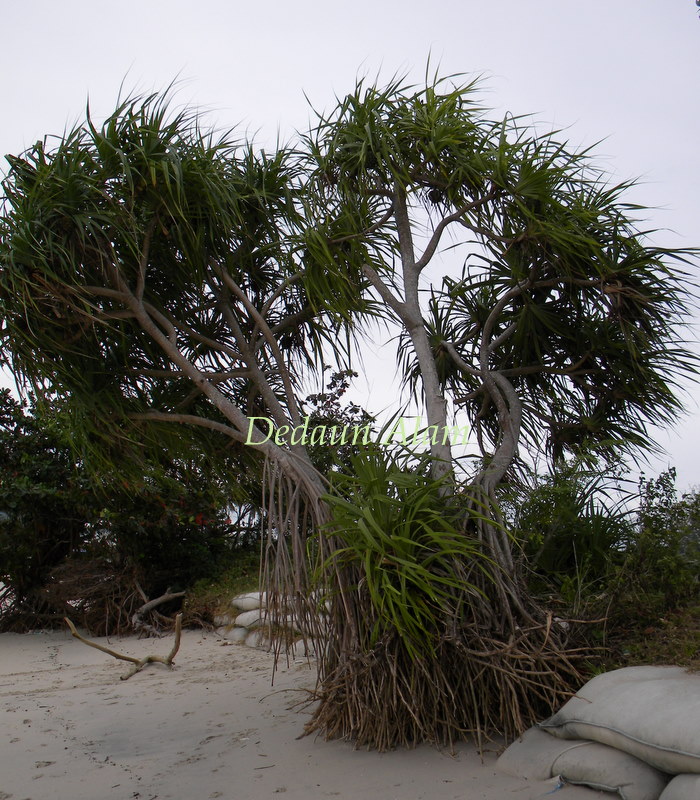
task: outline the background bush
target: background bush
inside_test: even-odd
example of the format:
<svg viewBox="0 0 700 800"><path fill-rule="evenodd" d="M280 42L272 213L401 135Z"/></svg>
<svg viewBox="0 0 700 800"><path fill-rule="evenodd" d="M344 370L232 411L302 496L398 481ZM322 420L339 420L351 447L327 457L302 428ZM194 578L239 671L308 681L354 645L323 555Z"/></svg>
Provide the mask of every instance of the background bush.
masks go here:
<svg viewBox="0 0 700 800"><path fill-rule="evenodd" d="M547 476L533 476L529 486L510 487L507 508L523 554L528 563L532 590L545 597L561 616L598 621L581 626L578 633L585 642L599 647L600 665L619 666L635 663L683 663L700 665L700 493L696 488L679 497L675 487L676 471L671 467L656 478L642 477L634 491L620 469L598 470L579 464L561 464Z"/></svg>
<svg viewBox="0 0 700 800"><path fill-rule="evenodd" d="M202 460L170 460L165 452L160 463L151 462L147 472L139 480L113 473L96 476L73 452L61 424L61 416L27 408L5 391L0 396L0 580L3 584L0 606L0 631L58 624L67 613L89 629L107 633L129 629L131 614L143 603L166 592L184 589L202 578L214 578L232 564L239 547L249 545L256 534L254 502L239 503L234 511L228 508L231 493L212 470L204 471Z"/></svg>

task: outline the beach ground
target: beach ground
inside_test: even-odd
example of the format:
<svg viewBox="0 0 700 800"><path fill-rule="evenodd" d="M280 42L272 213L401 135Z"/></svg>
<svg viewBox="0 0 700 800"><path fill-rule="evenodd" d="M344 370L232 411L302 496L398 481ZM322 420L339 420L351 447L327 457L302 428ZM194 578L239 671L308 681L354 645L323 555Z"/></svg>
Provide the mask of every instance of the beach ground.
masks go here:
<svg viewBox="0 0 700 800"><path fill-rule="evenodd" d="M465 744L452 754L427 746L381 754L353 749L350 743L300 735L312 708L305 702L316 678L312 666L304 659L280 664L271 685L273 660L268 652L226 642L215 634L185 630L173 669L152 663L128 680L119 680L130 666L83 644L63 631L0 635L0 800L261 800L283 794L286 800L375 798L379 800L453 800L533 800L553 796L558 800L591 800L611 795L568 785L556 790L557 780L535 783L498 773L494 765L500 746L496 743L481 759L473 746ZM95 641L135 657L169 653L172 639L96 639Z"/></svg>

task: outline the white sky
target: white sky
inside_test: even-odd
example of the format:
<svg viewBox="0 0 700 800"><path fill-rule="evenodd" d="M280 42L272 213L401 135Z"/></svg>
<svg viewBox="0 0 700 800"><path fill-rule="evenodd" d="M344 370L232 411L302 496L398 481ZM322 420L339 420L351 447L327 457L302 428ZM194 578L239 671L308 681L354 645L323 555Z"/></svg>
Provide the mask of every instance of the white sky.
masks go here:
<svg viewBox="0 0 700 800"><path fill-rule="evenodd" d="M696 85L700 69L700 22L694 0L472 0L420 2L413 0L360 0L341 4L326 0L269 1L261 5L231 0L123 0L115 5L84 0L1 0L2 68L0 75L0 154L17 154L47 133L60 133L82 117L88 95L94 119L100 119L112 111L122 81L127 90L161 90L177 77L181 82L178 100L210 111L211 124L257 132L257 141L272 146L279 130L283 141L307 124L309 114L304 92L318 109L331 106L334 97L351 89L358 75L406 73L420 83L428 56L441 72L486 76L484 101L498 113L535 114L539 125L566 128L571 143L584 146L603 139L597 159L618 179L642 177L631 199L655 207L648 227L664 228L657 241L672 246L699 246L698 199L700 126ZM659 440L669 455L646 470L652 474L670 464L678 468L680 488L700 483L700 390L690 387L687 401L689 414L675 432L661 432ZM389 379L394 368L387 348L384 367L369 387L357 386L370 410L377 411L397 397ZM383 348L376 346L377 356L366 359L370 377Z"/></svg>

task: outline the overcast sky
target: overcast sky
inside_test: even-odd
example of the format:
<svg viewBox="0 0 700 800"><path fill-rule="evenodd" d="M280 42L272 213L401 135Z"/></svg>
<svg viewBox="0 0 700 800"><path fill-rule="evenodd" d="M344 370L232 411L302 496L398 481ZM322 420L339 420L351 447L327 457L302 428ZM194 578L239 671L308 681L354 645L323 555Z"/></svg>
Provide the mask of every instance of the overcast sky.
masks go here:
<svg viewBox="0 0 700 800"><path fill-rule="evenodd" d="M419 2L412 0L359 0L349 3L315 0L258 4L219 0L122 0L117 4L82 0L2 0L0 4L3 68L0 78L0 154L17 154L46 134L58 134L82 118L88 96L94 119L100 120L113 109L122 83L128 91L161 90L177 78L181 83L177 100L207 110L212 124L222 128L237 126L268 146L306 127L309 117L305 93L319 110L352 88L357 77L405 73L420 83L428 57L445 74L484 75L484 101L499 113L534 114L539 127L565 128L568 141L581 146L599 141L598 160L616 179L641 178L630 199L655 207L648 226L663 229L656 241L671 246L700 246L697 197L700 178L700 131L697 84L700 73L700 21L694 0L474 0ZM676 464L681 488L700 483L700 391L690 386L687 401L689 414L675 431L659 434L669 454L648 469L649 474ZM358 386L372 411L385 406L396 396L389 381L375 380L371 386ZM699 352L697 328L690 333ZM391 365L381 373L391 378Z"/></svg>

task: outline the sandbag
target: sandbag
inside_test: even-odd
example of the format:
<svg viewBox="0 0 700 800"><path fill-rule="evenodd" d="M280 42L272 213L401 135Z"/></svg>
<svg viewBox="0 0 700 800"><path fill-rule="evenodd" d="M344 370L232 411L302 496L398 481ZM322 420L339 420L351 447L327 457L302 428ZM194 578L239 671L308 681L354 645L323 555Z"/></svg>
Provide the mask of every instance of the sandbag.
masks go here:
<svg viewBox="0 0 700 800"><path fill-rule="evenodd" d="M556 738L541 730L537 727L533 727L525 732L520 739L515 741L502 753L497 762L497 769L506 774L531 780L545 780L559 774L552 771L552 767L557 758L568 750L586 745L588 741L567 741Z"/></svg>
<svg viewBox="0 0 700 800"><path fill-rule="evenodd" d="M628 753L669 774L700 773L700 675L690 673L679 667L642 666L624 668L599 675L591 680L553 716L538 726L561 739L590 739Z"/></svg>
<svg viewBox="0 0 700 800"><path fill-rule="evenodd" d="M567 782L605 791L616 792L622 800L658 800L669 780L669 776L655 769L646 763L626 753L596 742L586 742L584 747L568 749L557 758L552 766L554 776L558 774Z"/></svg>
<svg viewBox="0 0 700 800"><path fill-rule="evenodd" d="M598 743L584 740L563 740L555 738L536 728L527 731L520 740L513 743L498 759L497 768L507 774L532 780L542 780L559 775L568 783L617 793L622 800L657 800L668 781L668 777L645 763L628 754Z"/></svg>
<svg viewBox="0 0 700 800"><path fill-rule="evenodd" d="M682 774L673 778L661 794L660 800L698 800L700 797L700 775Z"/></svg>

